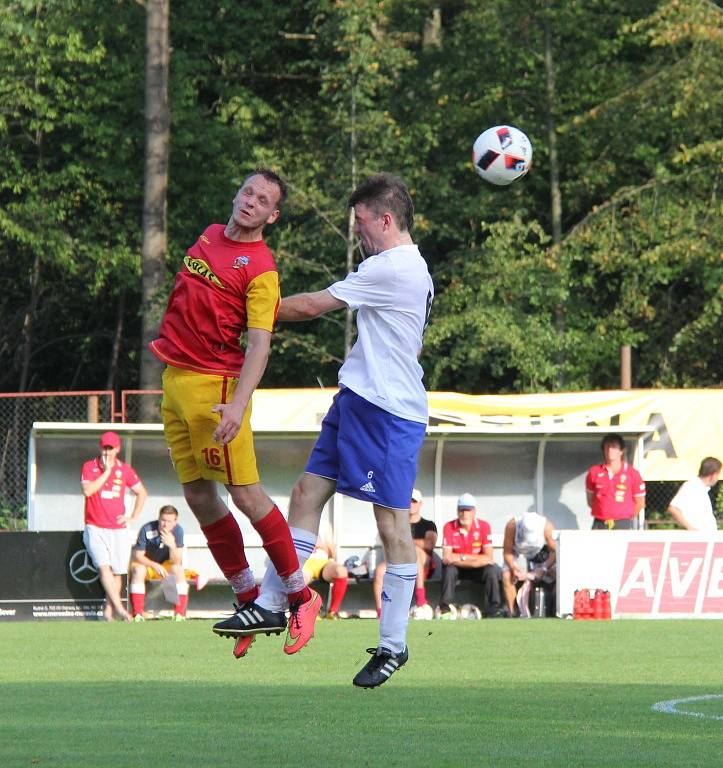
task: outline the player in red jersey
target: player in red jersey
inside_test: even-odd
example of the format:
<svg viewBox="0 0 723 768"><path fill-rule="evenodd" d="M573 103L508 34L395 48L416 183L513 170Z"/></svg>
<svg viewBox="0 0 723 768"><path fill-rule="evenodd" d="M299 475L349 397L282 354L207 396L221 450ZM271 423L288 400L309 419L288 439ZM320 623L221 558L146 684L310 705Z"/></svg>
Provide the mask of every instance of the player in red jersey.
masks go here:
<svg viewBox="0 0 723 768"><path fill-rule="evenodd" d="M187 252L182 270L178 273L157 338L149 344L152 352L168 365L164 371L162 412L165 436L187 502L199 522L213 556L235 592L238 602L234 616L213 626L216 634L237 638L236 655L243 655L257 632L280 633L286 629L285 613L266 610L254 603L259 591L244 552L242 534L237 522L218 494L217 481L224 484L238 509L251 521L286 588L291 612L315 617L322 600L305 584L286 520L260 484L250 424L252 395L266 368L280 297L278 274L272 253L263 241L263 229L277 220L286 194L286 183L270 169L258 169L244 180L234 199L232 213L227 225L211 224ZM246 349L240 343L241 334L246 334Z"/></svg>
<svg viewBox="0 0 723 768"><path fill-rule="evenodd" d="M110 622L116 616L125 621L131 620L121 599L122 576L127 573L129 550L127 524L137 521L147 497L147 491L133 467L118 458L122 441L117 433L109 431L102 434L99 441L100 452L98 456L84 463L81 472L81 485L85 500L85 524L83 537L84 543L98 571L101 584L106 594L103 617ZM125 501L125 490L129 488L136 497L131 515L126 514Z"/></svg>
<svg viewBox="0 0 723 768"><path fill-rule="evenodd" d="M590 467L586 477L586 492L593 519L593 529L631 529L635 527L638 516L645 506L645 484L639 472L625 461L625 442L621 435L609 434L603 437L601 444L604 462Z"/></svg>

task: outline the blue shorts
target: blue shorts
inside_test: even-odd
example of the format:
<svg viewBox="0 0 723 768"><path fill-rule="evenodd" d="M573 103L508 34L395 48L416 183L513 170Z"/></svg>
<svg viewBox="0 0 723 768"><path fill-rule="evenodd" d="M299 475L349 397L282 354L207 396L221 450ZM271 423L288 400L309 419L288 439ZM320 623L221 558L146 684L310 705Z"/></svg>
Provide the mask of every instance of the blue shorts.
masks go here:
<svg viewBox="0 0 723 768"><path fill-rule="evenodd" d="M306 472L335 480L338 493L393 509L409 509L412 491L416 478L418 454L425 437L426 425L396 416L362 398L346 387L338 392L322 423L321 432L307 463Z"/></svg>

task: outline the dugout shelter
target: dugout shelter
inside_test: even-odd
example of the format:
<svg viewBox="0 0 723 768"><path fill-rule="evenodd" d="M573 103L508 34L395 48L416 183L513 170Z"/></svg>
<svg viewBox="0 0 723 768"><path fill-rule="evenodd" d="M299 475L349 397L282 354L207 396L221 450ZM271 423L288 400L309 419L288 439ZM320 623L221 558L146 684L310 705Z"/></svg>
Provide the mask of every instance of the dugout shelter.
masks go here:
<svg viewBox="0 0 723 768"><path fill-rule="evenodd" d="M456 516L456 499L465 491L477 497L478 516L490 522L496 546L500 547L503 530L508 518L534 509L549 518L557 529L590 529L590 516L583 479L589 466L601 460L600 442L603 435L615 430L626 438L630 463L641 469L642 445L650 427L570 427L558 424L521 427L430 426L419 459L417 486L424 494L423 516L435 521L440 534L445 523ZM161 424L101 424L36 422L29 437L28 474L28 531L80 531L83 526L83 501L79 481L81 464L96 453L99 435L111 428L123 438L121 458L135 468L150 493L140 523L153 519L164 503L176 506L187 537L189 555L194 548L205 549L198 524L188 508L168 456ZM287 508L290 492L305 463L319 429L287 429L255 429L255 445L263 486L283 511ZM370 504L336 494L324 510L336 533L339 559L362 554L377 542L376 527ZM246 519L225 499L238 518L249 553L249 562L258 573L263 566L264 555L258 535ZM215 573L215 563L197 553L191 567L201 566Z"/></svg>

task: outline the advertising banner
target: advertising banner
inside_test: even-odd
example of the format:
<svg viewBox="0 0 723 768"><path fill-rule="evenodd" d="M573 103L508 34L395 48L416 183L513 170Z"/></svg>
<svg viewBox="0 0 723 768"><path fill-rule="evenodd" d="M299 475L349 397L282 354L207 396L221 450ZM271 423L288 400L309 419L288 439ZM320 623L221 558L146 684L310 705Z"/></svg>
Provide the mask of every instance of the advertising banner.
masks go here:
<svg viewBox="0 0 723 768"><path fill-rule="evenodd" d="M21 620L79 619L96 620L102 615L104 596L95 567L83 545L81 531L67 532L10 532L0 533L0 621Z"/></svg>
<svg viewBox="0 0 723 768"><path fill-rule="evenodd" d="M431 431L449 427L474 431L504 431L508 428L538 428L548 426L552 431L568 428L603 427L650 426L650 434L646 436L641 464L645 479L649 481L682 481L696 475L702 457L723 455L723 389L699 389L681 390L646 389L585 392L512 395L473 395L439 392L428 392ZM252 425L255 430L317 430L337 389L291 389L287 390L260 390L255 394Z"/></svg>
<svg viewBox="0 0 723 768"><path fill-rule="evenodd" d="M558 616L572 615L575 589L602 589L610 592L613 618L723 618L723 532L705 534L690 531L563 531L558 534Z"/></svg>

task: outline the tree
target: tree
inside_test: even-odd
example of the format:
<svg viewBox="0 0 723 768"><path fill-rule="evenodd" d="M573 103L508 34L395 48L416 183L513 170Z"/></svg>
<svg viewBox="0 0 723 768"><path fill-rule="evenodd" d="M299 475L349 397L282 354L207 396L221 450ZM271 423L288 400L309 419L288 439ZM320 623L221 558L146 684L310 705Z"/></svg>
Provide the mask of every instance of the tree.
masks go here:
<svg viewBox="0 0 723 768"><path fill-rule="evenodd" d="M144 188L141 311L142 317L140 389L160 389L162 364L149 350L148 344L157 337L163 306L162 290L166 281L166 256L167 242L166 219L170 133L170 119L168 98L169 42L169 0L146 0L146 72L145 105L146 138ZM145 422L158 419L158 409L154 402L145 397L142 401L141 417Z"/></svg>

